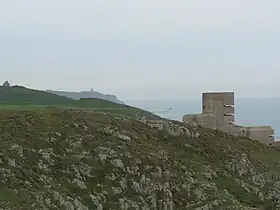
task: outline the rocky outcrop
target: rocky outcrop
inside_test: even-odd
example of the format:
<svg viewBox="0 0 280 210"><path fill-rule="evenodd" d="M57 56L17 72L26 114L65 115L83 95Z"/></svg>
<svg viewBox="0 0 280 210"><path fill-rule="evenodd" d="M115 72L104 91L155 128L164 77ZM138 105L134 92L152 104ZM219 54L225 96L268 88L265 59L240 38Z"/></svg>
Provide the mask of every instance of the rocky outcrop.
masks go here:
<svg viewBox="0 0 280 210"><path fill-rule="evenodd" d="M113 102L115 103L124 104L123 102L118 99L115 95L107 94L103 94L92 90L90 91L72 92L62 91L46 90L46 92L48 92L62 96L68 97L73 99L78 100L82 98L97 98Z"/></svg>
<svg viewBox="0 0 280 210"><path fill-rule="evenodd" d="M223 209L280 209L280 163L278 150L248 139L234 137L218 131L185 125L179 122L164 120L134 119L102 113L90 113L74 110L47 109L40 111L0 111L0 160L1 194L0 205L1 209L67 209L126 210L131 209L140 210L165 210L194 209L198 210Z"/></svg>

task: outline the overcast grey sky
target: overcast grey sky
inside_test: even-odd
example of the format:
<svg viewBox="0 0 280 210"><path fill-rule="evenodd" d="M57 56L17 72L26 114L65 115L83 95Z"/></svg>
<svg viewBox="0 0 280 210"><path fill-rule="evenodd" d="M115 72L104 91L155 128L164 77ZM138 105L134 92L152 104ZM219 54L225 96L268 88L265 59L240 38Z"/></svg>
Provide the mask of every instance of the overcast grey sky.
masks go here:
<svg viewBox="0 0 280 210"><path fill-rule="evenodd" d="M235 91L237 95L242 97L253 96L279 96L280 62L280 1L274 0L170 0L78 0L47 0L43 1L33 0L10 0L1 2L0 11L0 77L2 81L8 79L12 83L40 89L46 88L72 90L80 90L93 88L98 91L116 94L122 99L184 99L200 97L200 93L206 91Z"/></svg>

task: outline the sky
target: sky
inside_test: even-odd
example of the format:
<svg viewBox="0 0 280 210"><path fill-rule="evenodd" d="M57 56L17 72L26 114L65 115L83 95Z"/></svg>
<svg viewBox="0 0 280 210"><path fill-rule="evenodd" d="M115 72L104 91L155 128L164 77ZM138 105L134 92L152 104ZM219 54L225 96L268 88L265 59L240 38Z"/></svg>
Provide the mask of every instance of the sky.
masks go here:
<svg viewBox="0 0 280 210"><path fill-rule="evenodd" d="M88 90L92 88L98 92L115 94L122 100L145 99L183 100L200 98L201 92L214 91L235 91L237 97L279 97L280 61L279 57L280 53L280 1L272 0L236 0L232 1L216 0L209 1L205 0L102 0L50 0L46 1L30 0L10 0L1 2L0 11L0 78L3 82L8 79L11 84L18 84L37 89L49 89L73 91Z"/></svg>

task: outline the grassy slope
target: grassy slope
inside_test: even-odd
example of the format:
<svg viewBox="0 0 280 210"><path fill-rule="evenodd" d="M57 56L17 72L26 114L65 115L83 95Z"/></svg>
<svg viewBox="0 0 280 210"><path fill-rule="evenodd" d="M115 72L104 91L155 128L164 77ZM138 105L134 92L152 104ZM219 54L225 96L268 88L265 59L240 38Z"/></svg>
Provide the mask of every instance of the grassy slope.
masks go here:
<svg viewBox="0 0 280 210"><path fill-rule="evenodd" d="M30 205L34 209L64 209L72 205L73 209L83 206L89 209L96 209L102 205L103 209L110 210L125 209L122 203L126 203L129 210L141 206L145 209L163 209L164 205L168 206L172 201L175 206L166 210L172 210L193 209L207 205L204 209L251 209L255 207L259 209L279 209L280 192L278 183L280 171L279 151L247 139L237 138L218 132L201 129L187 128L192 133L199 133L199 138L191 137L187 135L173 136L164 131L160 131L136 120L119 118L98 113L90 113L74 110L45 109L34 111L14 111L4 110L0 111L0 174L1 178L0 193L0 207L6 209L10 208L15 209L30 209Z"/></svg>
<svg viewBox="0 0 280 210"><path fill-rule="evenodd" d="M11 87L0 87L0 103L3 105L49 105L64 104L71 103L73 100L69 98L60 96L42 91L36 90L31 89L19 86L15 86Z"/></svg>
<svg viewBox="0 0 280 210"><path fill-rule="evenodd" d="M72 108L84 109L88 111L92 111L99 112L97 111L115 113L115 114L142 117L143 116L150 118L158 119L158 117L146 111L133 107L126 105L119 104L104 100L100 99L86 99L76 100L43 91L36 90L23 87L19 86L15 86L11 87L0 87L0 109L29 110L46 108L47 107Z"/></svg>

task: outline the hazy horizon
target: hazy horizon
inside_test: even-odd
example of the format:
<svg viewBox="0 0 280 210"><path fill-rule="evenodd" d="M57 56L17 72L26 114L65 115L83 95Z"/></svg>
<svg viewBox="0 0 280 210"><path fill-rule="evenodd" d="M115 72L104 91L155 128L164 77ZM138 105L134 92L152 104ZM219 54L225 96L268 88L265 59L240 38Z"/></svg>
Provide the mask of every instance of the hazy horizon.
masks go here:
<svg viewBox="0 0 280 210"><path fill-rule="evenodd" d="M40 2L33 0L20 1L13 0L3 2L0 8L0 23L1 27L0 40L0 64L2 81L8 80L12 83L38 89L47 89L71 91L77 91L93 89L100 92L113 94L122 100L156 99L161 100L179 100L200 99L201 92L214 91L234 91L238 98L278 98L278 94L280 74L280 62L278 58L280 47L280 15L279 11L280 2L273 0L242 0L230 1L214 0L209 2L200 0L190 1L183 0L163 1L129 1L122 0L116 1L80 1L66 0L56 1L52 0Z"/></svg>

